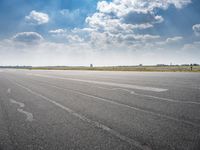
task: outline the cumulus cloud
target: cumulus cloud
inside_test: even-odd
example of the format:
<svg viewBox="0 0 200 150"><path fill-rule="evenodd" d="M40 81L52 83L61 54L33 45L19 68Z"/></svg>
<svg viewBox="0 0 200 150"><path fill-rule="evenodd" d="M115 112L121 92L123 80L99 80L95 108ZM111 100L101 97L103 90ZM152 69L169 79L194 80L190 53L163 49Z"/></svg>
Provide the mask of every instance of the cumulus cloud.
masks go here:
<svg viewBox="0 0 200 150"><path fill-rule="evenodd" d="M45 24L49 22L49 18L48 14L42 12L38 12L34 10L33 11L32 10L28 16L25 16L25 20L29 23L31 24L38 25Z"/></svg>
<svg viewBox="0 0 200 150"><path fill-rule="evenodd" d="M91 43L93 46L96 45L99 47L99 45L113 44L113 45L130 44L134 44L139 42L143 45L147 41L151 42L160 38L160 35L153 35L142 33L144 34L137 34L143 32L136 32L139 30L143 30L149 28L153 28L155 24L163 23L164 19L162 15L157 14L159 8L160 9L165 10L169 8L172 4L175 8L180 9L182 8L191 2L191 0L146 0L148 1L140 0L113 0L109 2L104 0L98 2L97 5L96 12L89 16L85 20L86 24L86 28L73 29L67 31L63 29L52 30L48 32L54 36L66 37L68 42L77 40L77 42L84 42ZM74 16L74 14L78 14L80 13L79 9L71 12L66 9L59 11L64 16ZM176 40L180 40L180 37L175 37L172 39L167 39L164 43L169 43ZM106 47L105 45L101 47Z"/></svg>
<svg viewBox="0 0 200 150"><path fill-rule="evenodd" d="M161 9L167 9L170 5L174 5L177 8L181 8L190 3L191 3L191 0L144 0L134 0L136 1L130 0L114 0L110 2L104 1L100 1L98 4L97 9L101 12L109 14L115 14L118 16L122 16L126 15L130 12L134 12L147 14L148 13L154 11L154 9L160 8Z"/></svg>
<svg viewBox="0 0 200 150"><path fill-rule="evenodd" d="M160 9L167 9L170 5L174 5L177 8L181 8L191 2L191 0L156 0L158 1L152 0L145 0L147 1L141 0L134 0L136 1L130 0L114 0L110 2L105 1L101 1L99 3L98 1L97 8L98 13L102 14L106 14L106 16L110 19L117 18L124 22L131 24L140 24L149 23L151 24L160 23L164 20L162 16L157 15L155 10Z"/></svg>
<svg viewBox="0 0 200 150"><path fill-rule="evenodd" d="M158 9L164 10L168 9L172 5L179 10L191 2L191 0L149 0L143 1L145 0L114 0L109 2L104 0L97 3L97 11L92 15L86 18L86 22L89 28L93 29L92 34L93 38L90 39L95 39L99 37L93 37L97 35L104 38L106 43L110 43L114 41L121 42L129 43L134 43L139 40L143 41L147 39L155 39L159 38L159 35L140 35L136 34L137 31L149 28L153 28L155 24L163 23L164 19L162 15L157 14ZM165 42L172 42L169 40L178 40L177 37L173 39L169 39ZM99 32L95 34L94 32ZM111 40L111 42L107 41Z"/></svg>
<svg viewBox="0 0 200 150"><path fill-rule="evenodd" d="M18 33L12 37L12 40L18 42L26 43L29 44L34 43L38 43L42 41L43 41L43 37L39 34L35 32L21 32L23 33Z"/></svg>
<svg viewBox="0 0 200 150"><path fill-rule="evenodd" d="M195 26L194 24L192 28L196 36L200 36L200 24L195 24Z"/></svg>

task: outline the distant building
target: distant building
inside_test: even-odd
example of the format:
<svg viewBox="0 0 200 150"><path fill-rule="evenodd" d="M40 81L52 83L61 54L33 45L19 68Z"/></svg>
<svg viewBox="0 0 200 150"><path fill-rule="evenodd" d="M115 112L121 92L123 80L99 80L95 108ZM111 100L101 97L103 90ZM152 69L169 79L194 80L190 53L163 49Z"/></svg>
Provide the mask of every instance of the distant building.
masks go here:
<svg viewBox="0 0 200 150"><path fill-rule="evenodd" d="M91 69L93 66L93 64L90 64Z"/></svg>

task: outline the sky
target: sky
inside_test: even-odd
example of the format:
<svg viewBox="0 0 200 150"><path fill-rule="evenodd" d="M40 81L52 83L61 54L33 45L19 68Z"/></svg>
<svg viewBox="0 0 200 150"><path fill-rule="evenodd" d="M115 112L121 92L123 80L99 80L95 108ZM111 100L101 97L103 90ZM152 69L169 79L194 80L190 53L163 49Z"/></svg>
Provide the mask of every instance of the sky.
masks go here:
<svg viewBox="0 0 200 150"><path fill-rule="evenodd" d="M0 65L55 66L61 65L68 66L88 66L92 64L96 66L129 65L136 65L141 64L145 65L164 64L181 64L200 63L200 0L17 0L7 1L9 0L0 0Z"/></svg>

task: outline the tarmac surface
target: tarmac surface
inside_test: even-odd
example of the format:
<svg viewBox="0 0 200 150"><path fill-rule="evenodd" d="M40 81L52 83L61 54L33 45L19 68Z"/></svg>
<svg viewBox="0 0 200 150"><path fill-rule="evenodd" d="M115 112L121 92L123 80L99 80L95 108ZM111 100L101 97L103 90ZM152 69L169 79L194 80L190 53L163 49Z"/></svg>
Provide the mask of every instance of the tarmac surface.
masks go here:
<svg viewBox="0 0 200 150"><path fill-rule="evenodd" d="M52 71L30 70L0 69L0 150L130 150L200 150L200 73L169 73L147 72L121 72L87 71Z"/></svg>

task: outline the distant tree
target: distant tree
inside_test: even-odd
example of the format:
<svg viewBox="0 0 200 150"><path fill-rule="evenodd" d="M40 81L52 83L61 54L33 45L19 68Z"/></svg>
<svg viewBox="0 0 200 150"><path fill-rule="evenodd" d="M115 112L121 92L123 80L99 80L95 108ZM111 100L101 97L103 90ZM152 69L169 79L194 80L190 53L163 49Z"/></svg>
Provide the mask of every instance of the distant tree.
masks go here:
<svg viewBox="0 0 200 150"><path fill-rule="evenodd" d="M193 64L190 64L190 68L192 72L193 69Z"/></svg>
<svg viewBox="0 0 200 150"><path fill-rule="evenodd" d="M168 66L165 64L158 64L155 66Z"/></svg>

